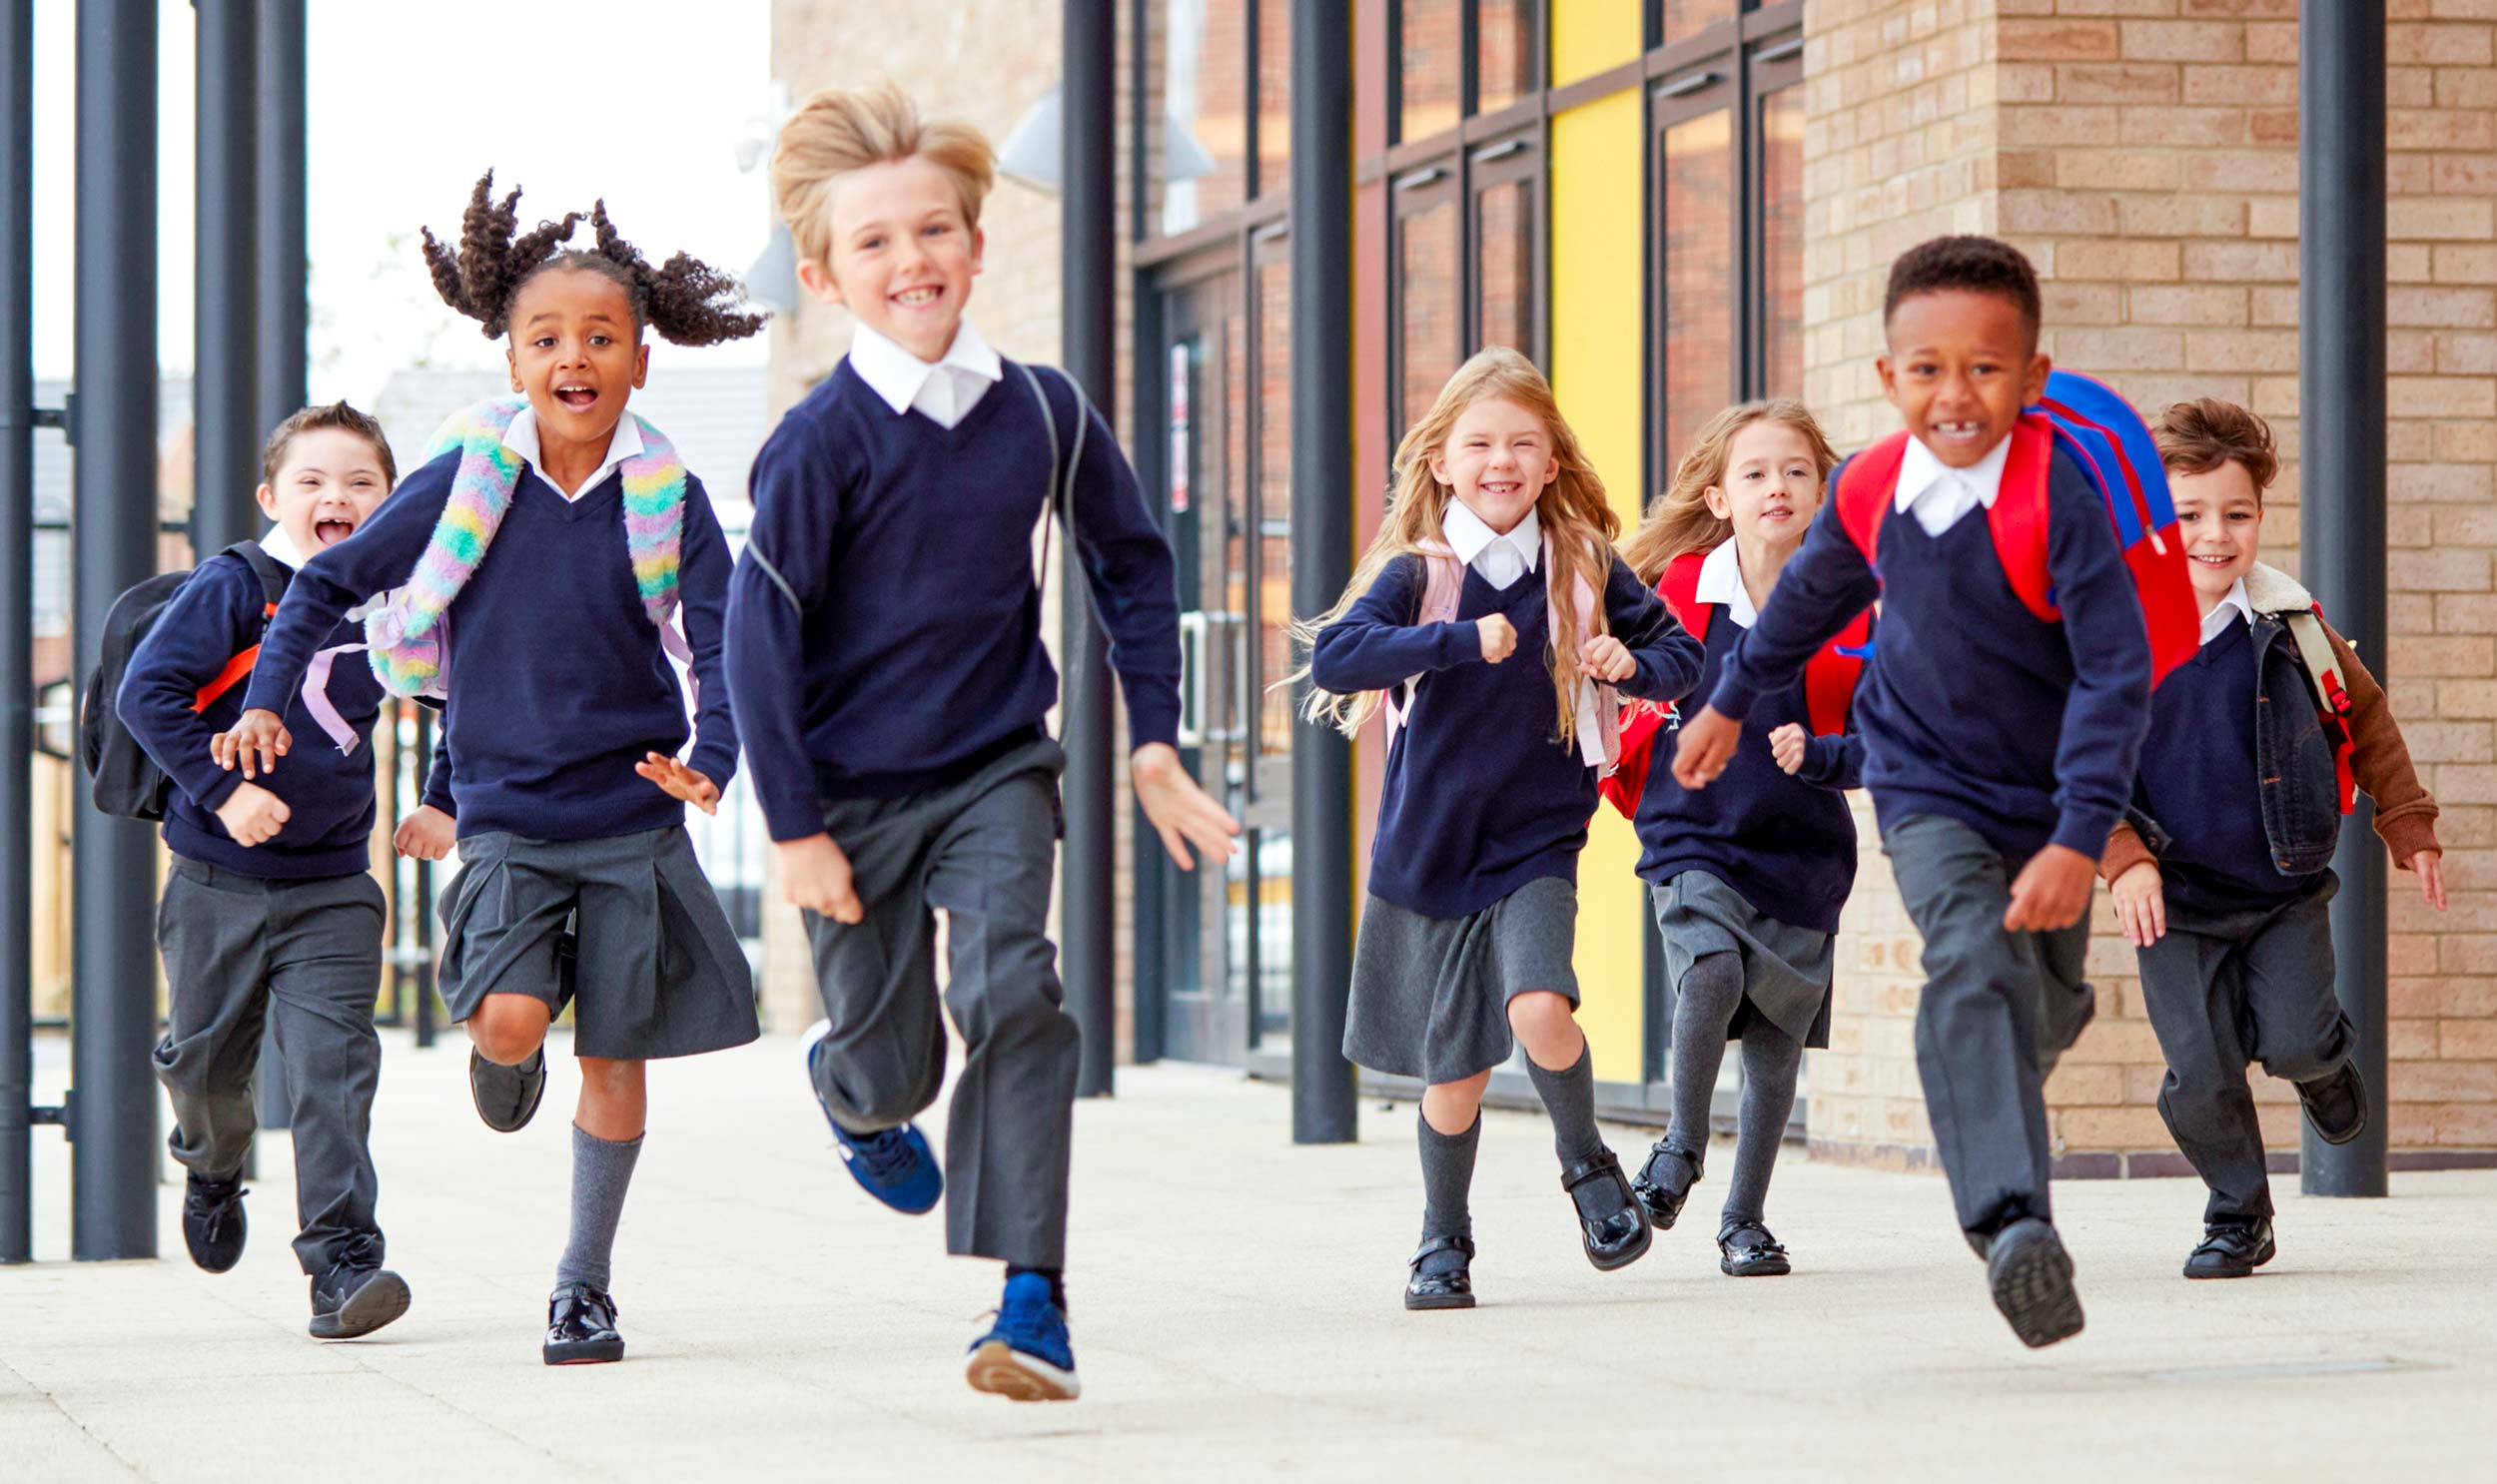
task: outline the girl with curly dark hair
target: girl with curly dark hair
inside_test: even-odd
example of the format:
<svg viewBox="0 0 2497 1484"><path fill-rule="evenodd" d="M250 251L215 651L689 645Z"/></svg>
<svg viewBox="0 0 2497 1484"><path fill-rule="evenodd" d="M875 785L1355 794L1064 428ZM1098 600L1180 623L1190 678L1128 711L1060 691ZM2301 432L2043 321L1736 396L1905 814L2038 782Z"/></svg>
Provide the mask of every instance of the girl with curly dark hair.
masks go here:
<svg viewBox="0 0 2497 1484"><path fill-rule="evenodd" d="M513 393L457 412L436 436L431 455L377 518L303 568L270 626L242 720L218 741L219 762L252 776L272 770L291 744L280 714L311 666L319 639L369 593L388 592L365 616L369 660L392 692L441 696L454 770L411 832L412 854L439 854L454 830L464 865L445 902L441 995L471 1036L470 1086L481 1118L501 1132L527 1123L545 1088L544 1036L568 1002L583 1083L574 1122L571 1238L557 1267L543 1356L548 1364L616 1360L624 1351L609 1290L609 1253L646 1119L644 1061L740 1046L758 1036L750 970L683 831L683 803L714 811L738 754L720 648L731 558L703 487L656 428L626 407L649 373L645 329L677 345L704 346L755 334L763 317L739 311L737 281L682 254L655 268L593 207L594 247L565 249L579 212L519 233L516 189L496 201L489 173L475 185L455 247L424 234L424 256L443 300L506 345ZM690 728L670 654L690 664L696 708Z"/></svg>

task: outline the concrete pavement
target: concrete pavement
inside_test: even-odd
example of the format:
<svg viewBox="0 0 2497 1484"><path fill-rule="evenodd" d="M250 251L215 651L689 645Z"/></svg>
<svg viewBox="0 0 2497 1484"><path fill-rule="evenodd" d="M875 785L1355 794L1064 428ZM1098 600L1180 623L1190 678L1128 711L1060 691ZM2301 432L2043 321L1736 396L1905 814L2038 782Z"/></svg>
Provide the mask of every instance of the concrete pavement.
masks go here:
<svg viewBox="0 0 2497 1484"><path fill-rule="evenodd" d="M1601 1470L1667 1477L1918 1479L2489 1478L2497 1444L2497 1172L2395 1175L2390 1201L2283 1200L2280 1259L2253 1281L2188 1285L2175 1270L2198 1230L2199 1187L2176 1180L2067 1183L2057 1193L2090 1320L2080 1339L2039 1354L2022 1350L1989 1305L1938 1178L1815 1166L1791 1150L1770 1205L1797 1274L1738 1282L1718 1275L1711 1238L1721 1173L1637 1266L1603 1276L1578 1257L1541 1118L1488 1113L1476 1193L1478 1311L1407 1316L1396 1297L1419 1214L1410 1105L1365 1106L1359 1145L1292 1148L1283 1091L1201 1068L1122 1069L1120 1097L1079 1109L1072 1317L1087 1397L1071 1406L1016 1406L967 1391L958 1358L998 1285L994 1267L944 1258L941 1225L874 1207L841 1172L788 1039L652 1070L652 1122L617 1252L615 1287L631 1355L622 1365L547 1370L535 1353L564 1215L572 1071L560 1045L544 1110L521 1135L491 1135L468 1111L459 1039L424 1053L391 1037L375 1136L392 1260L416 1292L410 1315L368 1341L324 1346L305 1338L306 1284L291 1258L292 1193L283 1138L265 1136L249 1252L234 1273L211 1277L183 1259L177 1182L161 1200L163 1261L0 1269L0 1480L939 1478L974 1480L1548 1478ZM67 1153L46 1136L38 1160L40 1251L66 1256Z"/></svg>

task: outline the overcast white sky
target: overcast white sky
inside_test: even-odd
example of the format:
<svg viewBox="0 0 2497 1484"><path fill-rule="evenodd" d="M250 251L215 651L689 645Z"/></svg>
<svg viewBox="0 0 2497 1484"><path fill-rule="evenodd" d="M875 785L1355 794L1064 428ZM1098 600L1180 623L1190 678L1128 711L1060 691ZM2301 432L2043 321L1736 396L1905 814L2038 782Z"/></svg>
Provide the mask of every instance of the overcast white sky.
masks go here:
<svg viewBox="0 0 2497 1484"><path fill-rule="evenodd" d="M738 172L735 143L769 107L768 0L426 0L415 5L309 0L309 225L314 398L371 398L394 369L413 364L498 364L500 352L437 300L416 251L419 225L450 237L476 174L493 166L498 186L520 185L523 222L587 207L602 194L621 231L655 262L680 248L741 275L765 243L771 218L763 172ZM73 361L75 8L53 2L36 6L37 374L69 375ZM188 0L160 0L160 362L169 373L193 366L194 15ZM661 346L653 356L716 364L761 361L760 341L693 352Z"/></svg>

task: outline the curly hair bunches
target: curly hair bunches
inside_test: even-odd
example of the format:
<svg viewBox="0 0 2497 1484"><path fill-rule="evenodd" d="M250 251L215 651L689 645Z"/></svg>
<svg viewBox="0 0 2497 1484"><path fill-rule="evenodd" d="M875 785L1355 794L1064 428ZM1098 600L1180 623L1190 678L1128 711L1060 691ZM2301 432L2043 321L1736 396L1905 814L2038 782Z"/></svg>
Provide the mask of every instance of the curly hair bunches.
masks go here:
<svg viewBox="0 0 2497 1484"><path fill-rule="evenodd" d="M462 220L456 249L422 232L422 252L438 294L454 311L479 322L484 337L497 340L508 332L511 311L522 289L540 274L560 270L593 272L625 290L637 328L646 326L674 345L706 346L750 337L764 327L765 315L741 310L743 287L735 277L680 252L655 268L618 233L600 200L589 214L595 245L587 250L564 247L583 215L574 211L523 234L518 232L517 187L496 202L490 169L476 182Z"/></svg>

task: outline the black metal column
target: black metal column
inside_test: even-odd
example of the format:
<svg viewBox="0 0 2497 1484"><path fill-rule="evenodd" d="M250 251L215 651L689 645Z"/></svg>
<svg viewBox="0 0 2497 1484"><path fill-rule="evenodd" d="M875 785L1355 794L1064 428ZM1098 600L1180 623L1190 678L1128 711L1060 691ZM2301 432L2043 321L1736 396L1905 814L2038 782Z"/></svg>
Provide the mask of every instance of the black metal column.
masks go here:
<svg viewBox="0 0 2497 1484"><path fill-rule="evenodd" d="M0 19L0 1264L31 1261L32 936L32 152L33 0L11 0Z"/></svg>
<svg viewBox="0 0 2497 1484"><path fill-rule="evenodd" d="M79 0L77 19L75 503L75 651L80 675L97 663L105 614L118 593L154 572L157 518L157 7L153 0ZM158 1026L154 944L155 841L145 825L98 814L81 787L76 808L73 1051L73 1256L83 1260L156 1256L157 1092L149 1061Z"/></svg>
<svg viewBox="0 0 2497 1484"><path fill-rule="evenodd" d="M1062 952L1067 1001L1083 1033L1079 1096L1109 1096L1114 1090L1116 1054L1115 941L1116 870L1113 714L1104 635L1096 619L1072 538L1062 542L1061 583L1065 842L1062 877ZM1066 0L1063 7L1062 208L1063 349L1067 369L1115 426L1115 25L1113 0Z"/></svg>
<svg viewBox="0 0 2497 1484"><path fill-rule="evenodd" d="M1290 14L1290 248L1291 602L1297 614L1316 614L1331 605L1349 579L1352 562L1352 305L1351 8L1331 0L1292 0ZM1295 737L1291 812L1293 852L1292 1114L1295 1143L1351 1141L1357 1133L1353 1072L1341 1053L1351 959L1353 870L1351 753L1349 743L1332 731L1303 727Z"/></svg>
<svg viewBox="0 0 2497 1484"><path fill-rule="evenodd" d="M2342 0L2300 7L2301 327L2300 489L2302 576L2334 623L2362 647L2380 680L2387 681L2386 604L2386 41L2384 0ZM2379 1196L2387 1193L2387 925L2385 855L2371 831L2372 807L2364 806L2344 824L2334 865L2342 886L2329 911L2337 960L2336 997L2358 1031L2356 1057L2374 1112L2368 1128L2348 1145L2330 1146L2304 1128L2300 1185L2310 1195Z"/></svg>
<svg viewBox="0 0 2497 1484"><path fill-rule="evenodd" d="M306 0L257 0L255 86L258 99L256 141L257 218L254 233L257 255L257 420L262 437L307 401L308 323L306 31Z"/></svg>

